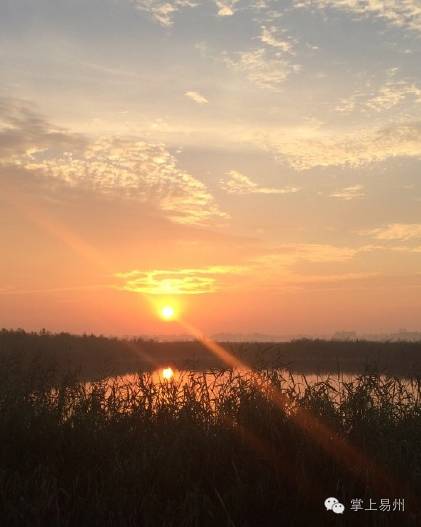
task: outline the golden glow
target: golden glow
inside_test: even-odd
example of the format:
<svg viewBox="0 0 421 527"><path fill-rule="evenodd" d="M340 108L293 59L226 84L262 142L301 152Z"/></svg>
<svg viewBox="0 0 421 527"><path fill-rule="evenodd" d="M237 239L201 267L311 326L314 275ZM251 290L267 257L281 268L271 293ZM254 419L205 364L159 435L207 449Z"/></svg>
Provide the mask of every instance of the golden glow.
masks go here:
<svg viewBox="0 0 421 527"><path fill-rule="evenodd" d="M148 302L149 300L150 307L155 316L161 320L168 323L173 322L179 322L184 313L184 305L179 297L173 297L169 296L157 299L152 296L147 298Z"/></svg>
<svg viewBox="0 0 421 527"><path fill-rule="evenodd" d="M169 305L165 305L161 310L161 317L165 320L169 321L174 319L175 317L175 310L173 306Z"/></svg>
<svg viewBox="0 0 421 527"><path fill-rule="evenodd" d="M173 378L174 374L174 372L171 367L167 367L162 370L162 376L165 380L169 380Z"/></svg>
<svg viewBox="0 0 421 527"><path fill-rule="evenodd" d="M247 269L240 266L212 266L192 268L164 269L157 269L149 271L135 270L116 273L116 277L124 281L122 287L125 290L137 293L143 293L151 295L197 295L215 292L220 285L218 280L231 275L242 273Z"/></svg>

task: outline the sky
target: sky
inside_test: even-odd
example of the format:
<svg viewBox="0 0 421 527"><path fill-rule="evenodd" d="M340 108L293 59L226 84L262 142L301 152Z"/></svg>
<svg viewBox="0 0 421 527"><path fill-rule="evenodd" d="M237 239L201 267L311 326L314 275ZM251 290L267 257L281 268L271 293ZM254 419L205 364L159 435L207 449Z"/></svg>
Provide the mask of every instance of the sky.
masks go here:
<svg viewBox="0 0 421 527"><path fill-rule="evenodd" d="M162 304L175 306L178 318L205 332L325 335L345 329L371 333L421 329L421 0L2 0L0 12L0 327L126 335L183 333L179 322L164 322L156 315Z"/></svg>

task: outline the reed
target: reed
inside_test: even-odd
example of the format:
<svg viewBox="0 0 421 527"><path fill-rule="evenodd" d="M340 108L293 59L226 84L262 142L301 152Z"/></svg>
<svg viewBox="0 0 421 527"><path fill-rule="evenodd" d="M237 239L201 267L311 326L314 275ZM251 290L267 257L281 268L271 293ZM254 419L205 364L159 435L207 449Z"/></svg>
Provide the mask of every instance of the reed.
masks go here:
<svg viewBox="0 0 421 527"><path fill-rule="evenodd" d="M367 373L346 381L338 375L310 384L303 375L301 383L281 370L269 369L246 372L215 370L206 373L188 372L173 380L156 383L149 373L141 373L128 384L117 378L88 383L80 381L75 374L59 374L38 360L23 364L16 355L3 355L0 364L0 504L2 524L10 526L201 526L354 525L358 514L358 525L419 525L421 521L419 506L421 490L421 381L415 378L407 380ZM406 497L406 512L347 512L339 518L323 509L323 500L330 495L338 496L347 507L351 498Z"/></svg>

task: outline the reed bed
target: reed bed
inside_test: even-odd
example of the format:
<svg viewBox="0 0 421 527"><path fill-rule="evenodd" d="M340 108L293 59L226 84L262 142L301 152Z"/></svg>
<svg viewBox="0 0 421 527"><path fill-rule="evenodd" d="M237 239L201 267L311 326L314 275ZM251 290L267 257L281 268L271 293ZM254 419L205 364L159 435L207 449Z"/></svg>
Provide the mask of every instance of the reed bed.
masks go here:
<svg viewBox="0 0 421 527"><path fill-rule="evenodd" d="M36 360L22 368L17 358L3 358L0 367L0 515L3 525L60 526L242 526L247 527L319 525L420 525L421 463L421 379L402 379L367 373L348 380L332 377L309 383L303 375L301 382L281 370L188 372L169 381L156 382L149 373L140 373L129 384L118 378L86 383L73 374L60 375ZM405 498L405 512L346 512L340 516L324 510L323 500L333 494L349 508L351 498Z"/></svg>

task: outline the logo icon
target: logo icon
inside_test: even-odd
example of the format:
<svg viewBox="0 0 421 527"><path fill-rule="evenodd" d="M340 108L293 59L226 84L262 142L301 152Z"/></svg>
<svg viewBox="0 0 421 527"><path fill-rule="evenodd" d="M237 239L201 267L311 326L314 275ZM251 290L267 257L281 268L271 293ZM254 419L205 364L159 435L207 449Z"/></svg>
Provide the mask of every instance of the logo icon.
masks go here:
<svg viewBox="0 0 421 527"><path fill-rule="evenodd" d="M325 507L327 511L331 511L335 513L336 514L343 514L345 507L342 503L340 503L338 499L334 497L328 497L324 502Z"/></svg>
<svg viewBox="0 0 421 527"><path fill-rule="evenodd" d="M335 514L343 514L345 508L343 504L338 502L333 505L332 510Z"/></svg>

